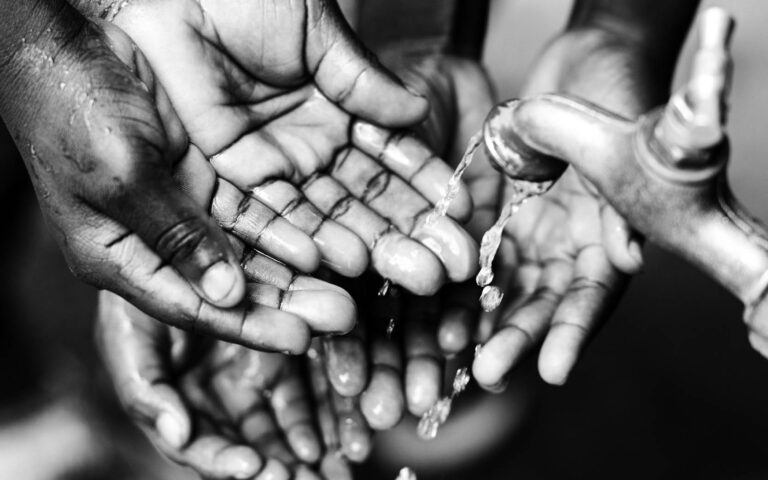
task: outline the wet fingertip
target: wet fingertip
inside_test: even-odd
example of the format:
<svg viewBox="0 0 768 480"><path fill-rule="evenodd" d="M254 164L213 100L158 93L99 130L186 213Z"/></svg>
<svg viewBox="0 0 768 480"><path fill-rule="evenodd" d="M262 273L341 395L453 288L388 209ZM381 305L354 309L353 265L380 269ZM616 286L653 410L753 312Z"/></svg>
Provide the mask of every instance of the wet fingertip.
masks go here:
<svg viewBox="0 0 768 480"><path fill-rule="evenodd" d="M189 423L179 418L178 415L168 412L164 412L160 414L155 423L155 428L162 439L172 448L179 449L185 445L189 439L190 431Z"/></svg>
<svg viewBox="0 0 768 480"><path fill-rule="evenodd" d="M296 455L302 462L313 463L319 460L321 451L320 442L316 433L313 428L308 425L299 425L290 430L287 436L288 441L292 449Z"/></svg>
<svg viewBox="0 0 768 480"><path fill-rule="evenodd" d="M270 458L256 478L258 480L289 480L291 477L291 473L287 466L275 458ZM245 476L237 478L250 478L250 476Z"/></svg>
<svg viewBox="0 0 768 480"><path fill-rule="evenodd" d="M322 480L322 477L317 473L312 470L309 466L300 464L296 467L295 472L295 480Z"/></svg>
<svg viewBox="0 0 768 480"><path fill-rule="evenodd" d="M547 383L554 386L561 386L565 384L572 368L573 364L561 358L556 358L546 355L544 351L542 351L542 355L540 355L538 365L539 373L542 379Z"/></svg>
<svg viewBox="0 0 768 480"><path fill-rule="evenodd" d="M405 404L399 376L395 370L387 367L379 366L372 376L369 386L361 396L360 407L363 414L370 427L375 430L386 430L394 427L402 419L405 408Z"/></svg>
<svg viewBox="0 0 768 480"><path fill-rule="evenodd" d="M217 470L238 479L244 479L252 477L258 473L262 466L262 461L258 454L252 449L246 446L232 446L219 453L216 459Z"/></svg>
<svg viewBox="0 0 768 480"><path fill-rule="evenodd" d="M320 465L320 470L323 476L327 480L352 480L352 475L350 467L344 457L336 452L328 452L323 458Z"/></svg>

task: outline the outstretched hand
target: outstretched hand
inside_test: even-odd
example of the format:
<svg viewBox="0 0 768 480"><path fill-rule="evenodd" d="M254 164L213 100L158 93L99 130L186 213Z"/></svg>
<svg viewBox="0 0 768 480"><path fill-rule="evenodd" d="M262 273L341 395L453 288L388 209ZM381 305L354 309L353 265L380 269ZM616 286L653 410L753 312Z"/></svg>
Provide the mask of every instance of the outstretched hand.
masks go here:
<svg viewBox="0 0 768 480"><path fill-rule="evenodd" d="M305 271L313 270L321 259L328 268L347 276L357 276L367 267L368 259L380 274L418 294L434 293L446 279L459 282L474 274L474 241L452 220L446 217L433 225L424 225L425 216L443 193L452 170L412 137L388 130L418 122L427 112L427 100L406 90L399 81L376 63L354 36L339 13L337 4L332 0L288 1L225 1L163 0L155 2L132 2L113 12L113 21L127 31L145 53L166 89L192 142L211 163L220 177L233 185L268 218L280 214L314 240L321 255L312 259L300 248L287 249L278 258ZM226 228L243 238L258 238L264 220L254 225L239 220L237 215L220 215L215 201L213 213ZM463 187L450 213L461 220L469 215L472 201Z"/></svg>
<svg viewBox="0 0 768 480"><path fill-rule="evenodd" d="M539 371L544 380L553 384L564 384L584 346L599 324L609 315L627 283L626 274L636 273L642 266L641 239L587 180L572 169L568 169L551 190L543 196L529 200L510 221L505 230L500 249L497 278L507 295L497 312L493 334L474 363L473 372L479 384L491 390L502 388L507 374L527 353L543 341L539 358ZM643 63L624 40L598 29L584 29L566 32L549 45L531 74L522 96L543 92L560 92L574 94L630 117L635 117L653 106L662 88L651 81Z"/></svg>
<svg viewBox="0 0 768 480"><path fill-rule="evenodd" d="M360 403L362 412L369 425L375 430L389 429L396 425L406 411L420 417L443 395L444 357L457 354L473 343L481 313L478 301L480 290L472 281L448 285L435 295L420 298L393 286L385 296L377 296L382 280L366 279L353 285L349 290L360 306L360 321L354 331L347 335L330 338L325 341L326 366L331 385L341 395ZM453 166L458 164L469 140L481 127L483 120L494 103L492 89L485 73L476 62L447 56L421 58L400 58L394 70L428 98L432 107L429 117L416 128L417 136L424 140ZM485 159L477 158L467 171L464 178L474 205L473 214L465 226L476 241L493 222L497 212L502 178Z"/></svg>
<svg viewBox="0 0 768 480"><path fill-rule="evenodd" d="M256 351L164 326L111 292L101 292L97 325L99 346L121 402L157 448L176 463L190 467L205 478L334 479L351 478L347 465L337 453L339 429L348 435L360 413L353 405L327 397L329 391L321 391L325 377L310 381L304 361L306 357ZM299 277L297 289L339 290L328 283L306 277Z"/></svg>

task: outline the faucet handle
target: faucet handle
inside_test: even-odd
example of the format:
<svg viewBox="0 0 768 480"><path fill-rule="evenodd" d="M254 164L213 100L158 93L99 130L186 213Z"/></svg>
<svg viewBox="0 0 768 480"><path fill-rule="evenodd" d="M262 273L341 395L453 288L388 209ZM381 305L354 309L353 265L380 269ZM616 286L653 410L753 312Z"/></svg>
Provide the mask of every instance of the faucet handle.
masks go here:
<svg viewBox="0 0 768 480"><path fill-rule="evenodd" d="M656 129L655 135L657 139L670 153L670 160L675 163L686 162L705 163L708 156L702 154L720 143L724 139L727 108L727 98L730 88L732 72L732 62L729 49L735 21L726 10L718 7L710 7L701 14L698 21L698 49L695 54L689 80L670 100Z"/></svg>

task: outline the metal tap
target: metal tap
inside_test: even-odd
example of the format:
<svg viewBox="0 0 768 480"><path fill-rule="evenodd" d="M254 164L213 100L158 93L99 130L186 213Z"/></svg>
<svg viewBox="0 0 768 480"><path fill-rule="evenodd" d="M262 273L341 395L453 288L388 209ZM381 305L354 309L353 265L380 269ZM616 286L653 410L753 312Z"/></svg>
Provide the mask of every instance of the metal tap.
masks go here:
<svg viewBox="0 0 768 480"><path fill-rule="evenodd" d="M496 107L487 118L483 130L485 147L493 164L510 178L540 182L556 180L564 171L569 159L592 182L609 202L640 232L653 242L685 258L722 284L745 303L745 320L768 319L768 236L763 226L743 209L731 194L725 172L729 152L725 126L732 67L729 46L734 21L722 8L710 8L703 12L698 21L699 43L688 82L674 94L667 105L632 121L576 98L550 94L506 102ZM574 150L546 138L553 129L563 129L564 124L589 140L581 144L588 152Z"/></svg>

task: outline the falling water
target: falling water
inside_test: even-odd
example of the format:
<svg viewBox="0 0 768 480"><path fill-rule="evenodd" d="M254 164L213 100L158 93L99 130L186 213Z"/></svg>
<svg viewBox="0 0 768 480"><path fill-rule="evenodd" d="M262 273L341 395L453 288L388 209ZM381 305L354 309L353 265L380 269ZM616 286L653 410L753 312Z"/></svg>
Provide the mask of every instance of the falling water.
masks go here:
<svg viewBox="0 0 768 480"><path fill-rule="evenodd" d="M464 153L461 160L448 182L445 194L436 205L434 209L426 219L428 225L441 216L445 215L451 203L458 193L461 183L462 176L473 160L474 154L477 149L481 145L483 140L482 131L481 131L472 136Z"/></svg>
<svg viewBox="0 0 768 480"><path fill-rule="evenodd" d="M433 440L437 435L439 427L446 422L451 410L453 400L463 391L465 390L470 380L467 366L457 370L452 387L452 393L448 396L442 398L432 405L428 411L424 413L418 424L417 432L420 437L425 440Z"/></svg>
<svg viewBox="0 0 768 480"><path fill-rule="evenodd" d="M493 311L501 302L503 294L498 288L490 285L494 277L492 267L493 261L500 245L503 231L507 223L510 219L529 198L543 194L551 186L551 182L540 183L521 180L512 180L510 184L511 192L511 197L502 210L496 222L483 236L480 247L480 270L476 277L477 286L484 288L480 299L482 308L487 312Z"/></svg>

